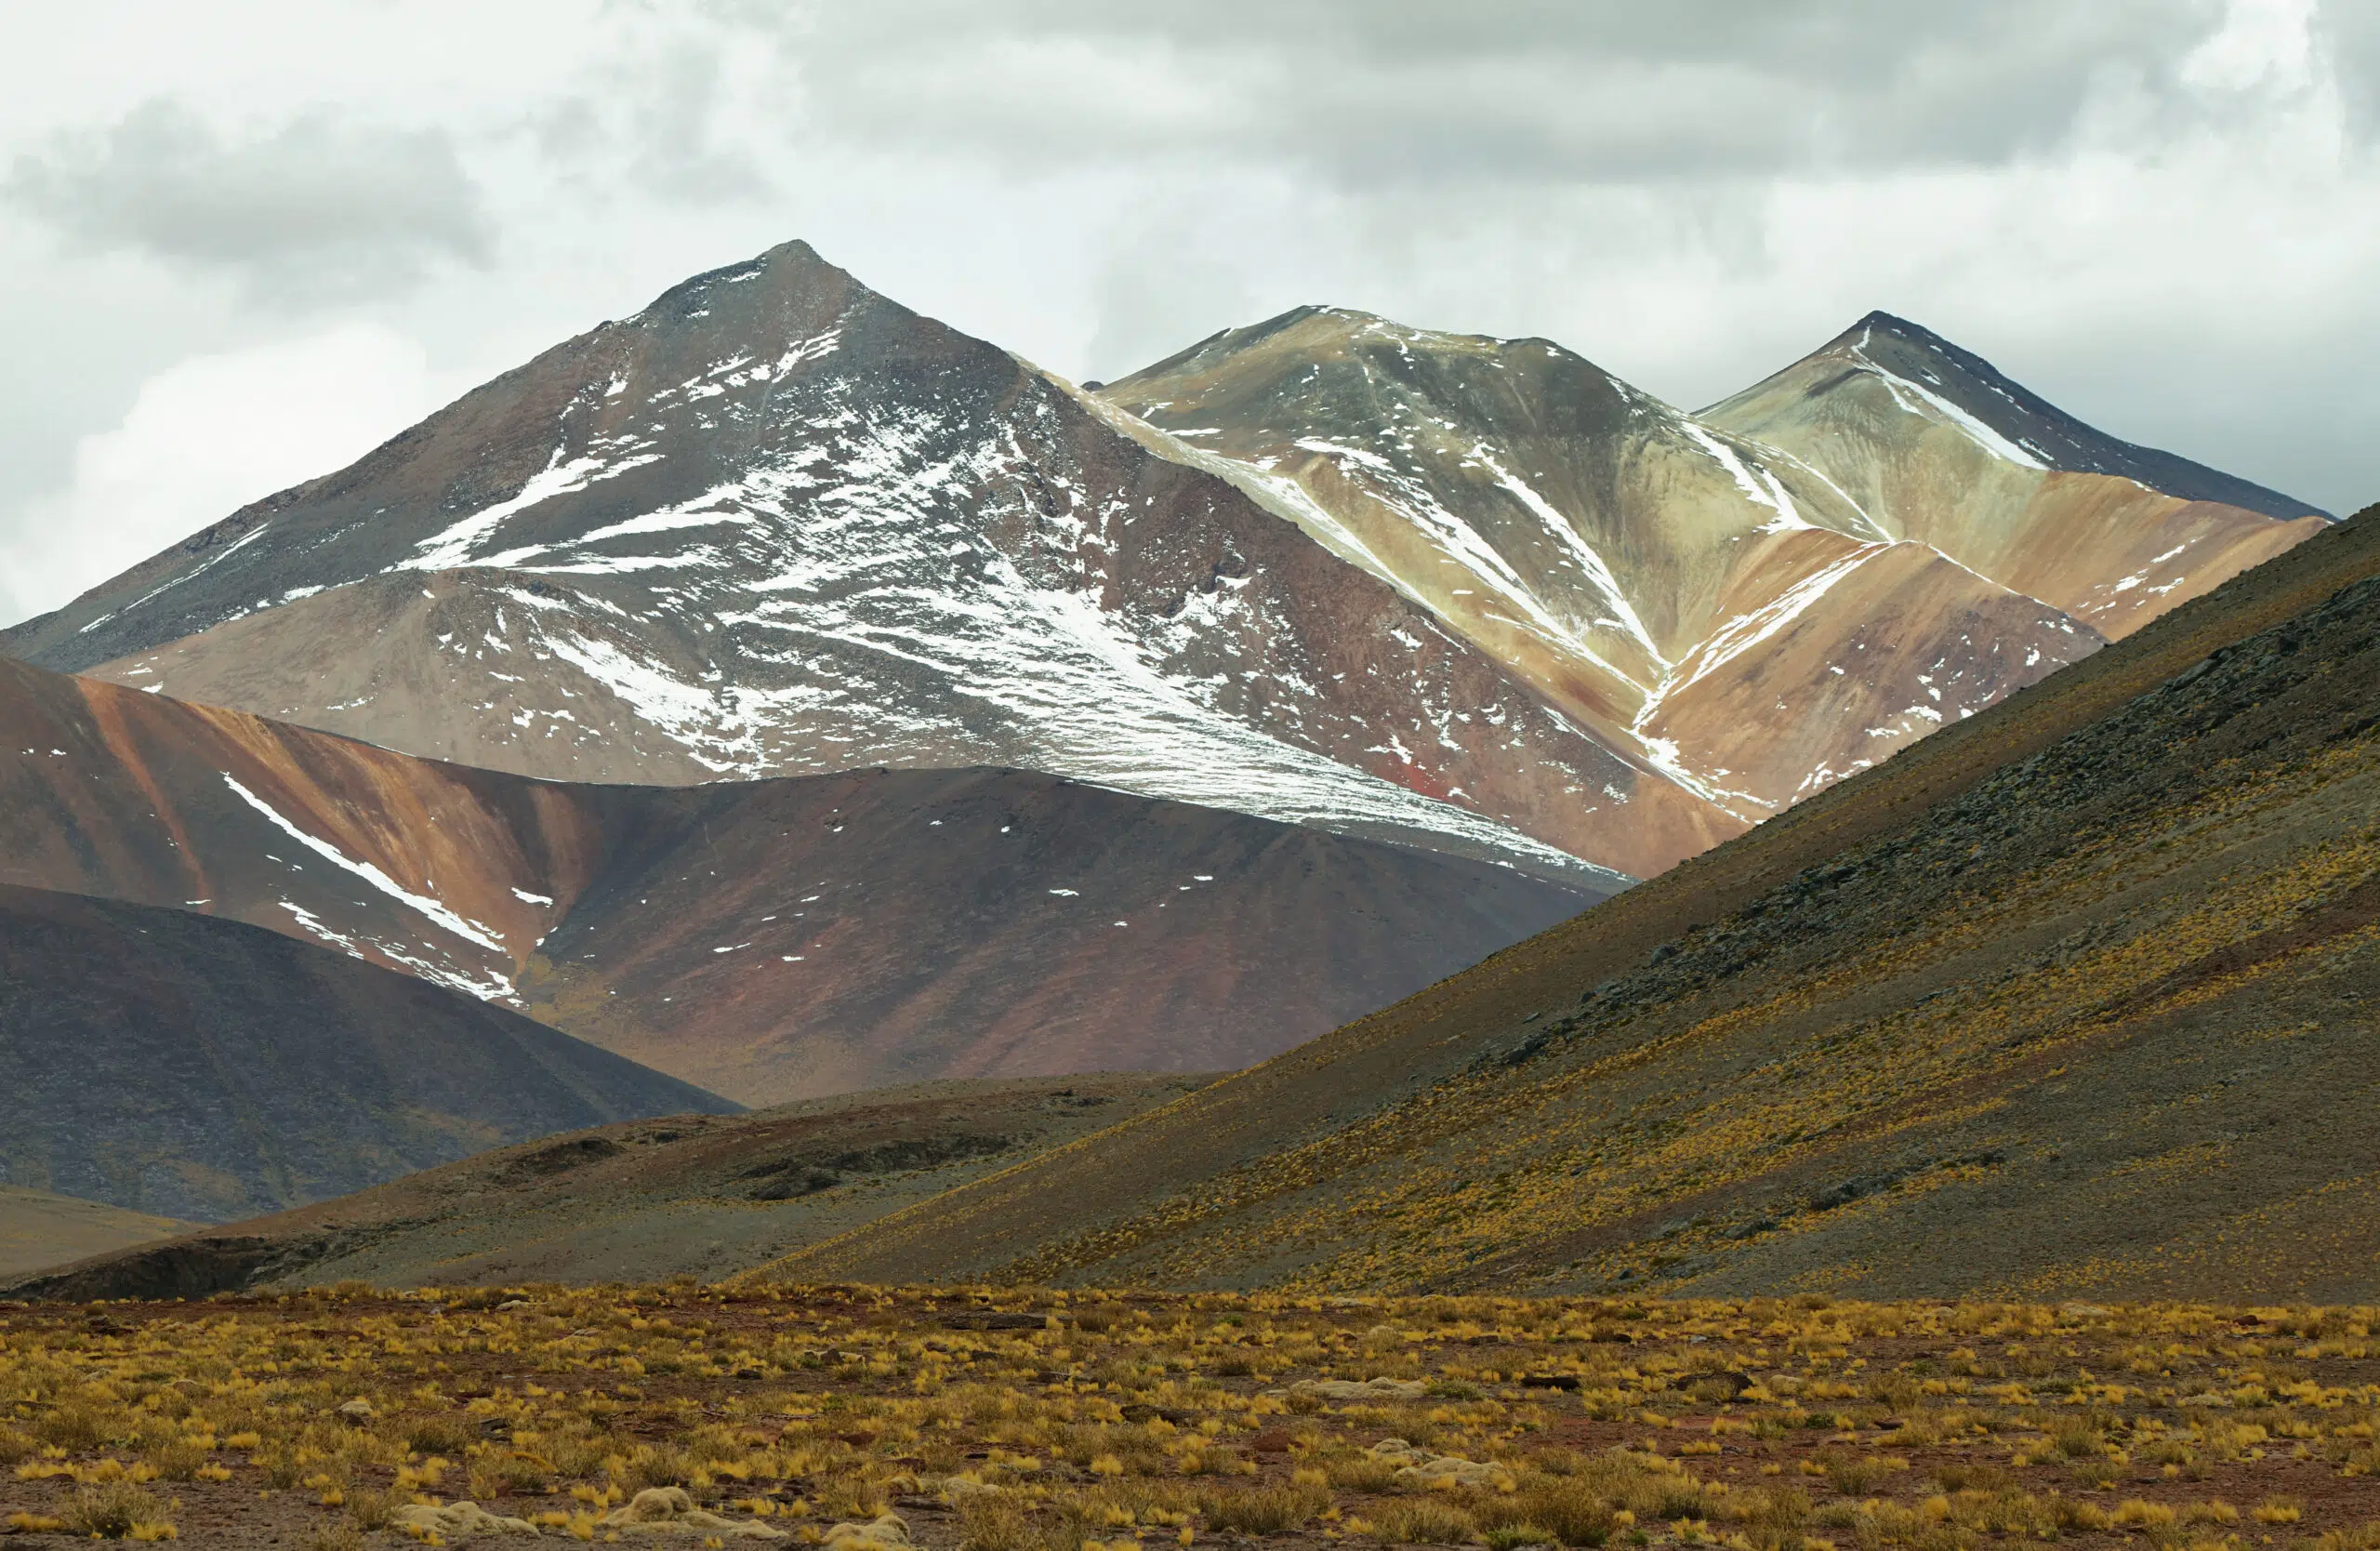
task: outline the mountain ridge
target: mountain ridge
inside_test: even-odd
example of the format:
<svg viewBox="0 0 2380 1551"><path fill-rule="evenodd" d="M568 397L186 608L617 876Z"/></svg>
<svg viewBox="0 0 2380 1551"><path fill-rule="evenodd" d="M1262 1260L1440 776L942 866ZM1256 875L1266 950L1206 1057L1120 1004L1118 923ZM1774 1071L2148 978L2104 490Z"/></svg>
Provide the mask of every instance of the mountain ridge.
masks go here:
<svg viewBox="0 0 2380 1551"><path fill-rule="evenodd" d="M1963 406L1988 421L2003 407L2022 420L1992 428L2066 471L2102 473L2132 478L2169 495L2233 506L2285 520L2311 515L2335 521L2334 514L2252 481L2231 475L2161 449L2114 437L2087 425L2001 371L1992 363L1920 324L1882 310L1874 309L1814 353L1823 354L1844 345L1855 331L1866 334L1879 326L1953 365L1989 391L1983 404L1963 400ZM2064 444L2065 452L2031 444L2033 438ZM1759 383L1729 399L1758 391Z"/></svg>

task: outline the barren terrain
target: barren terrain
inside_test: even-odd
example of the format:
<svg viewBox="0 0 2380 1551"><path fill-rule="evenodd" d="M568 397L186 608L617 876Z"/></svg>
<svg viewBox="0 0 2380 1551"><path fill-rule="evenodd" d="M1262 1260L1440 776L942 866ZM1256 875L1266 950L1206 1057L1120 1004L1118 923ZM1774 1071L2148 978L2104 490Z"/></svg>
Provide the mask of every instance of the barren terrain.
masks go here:
<svg viewBox="0 0 2380 1551"><path fill-rule="evenodd" d="M1837 1303L1823 1296L1674 1303L1447 1297L1420 1300L770 1286L709 1289L674 1285L389 1295L352 1286L288 1297L7 1309L0 1332L0 1520L28 1542L94 1532L225 1547L390 1545L510 1519L516 1535L692 1544L786 1539L856 1551L1071 1551L1221 1543L1727 1547L1734 1551L1968 1551L1982 1544L2355 1551L2377 1541L2380 1370L2369 1308Z"/></svg>

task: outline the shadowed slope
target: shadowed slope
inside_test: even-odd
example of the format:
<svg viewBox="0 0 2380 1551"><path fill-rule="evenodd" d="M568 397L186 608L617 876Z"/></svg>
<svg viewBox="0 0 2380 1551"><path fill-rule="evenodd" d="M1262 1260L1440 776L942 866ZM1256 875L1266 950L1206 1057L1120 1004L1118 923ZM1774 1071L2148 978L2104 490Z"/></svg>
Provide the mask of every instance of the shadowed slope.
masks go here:
<svg viewBox="0 0 2380 1551"><path fill-rule="evenodd" d="M9 1074L0 1147L6 1180L149 1213L220 1220L337 1195L507 1142L635 1116L734 1108L712 1094L457 993L245 925L172 910L0 885L0 1066Z"/></svg>

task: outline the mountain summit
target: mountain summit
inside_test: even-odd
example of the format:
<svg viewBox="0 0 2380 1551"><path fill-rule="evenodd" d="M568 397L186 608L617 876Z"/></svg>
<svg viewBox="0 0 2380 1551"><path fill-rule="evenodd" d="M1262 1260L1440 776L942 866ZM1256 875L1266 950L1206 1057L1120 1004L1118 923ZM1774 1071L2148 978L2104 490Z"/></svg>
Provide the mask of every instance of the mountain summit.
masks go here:
<svg viewBox="0 0 2380 1551"><path fill-rule="evenodd" d="M2113 639L2322 529L2328 515L2300 501L2165 452L2134 445L2096 431L2007 378L1987 361L1910 322L1874 312L1815 353L1699 415L1704 421L1795 457L1826 477L1871 521L1896 537L1929 544L1959 563L2053 605Z"/></svg>

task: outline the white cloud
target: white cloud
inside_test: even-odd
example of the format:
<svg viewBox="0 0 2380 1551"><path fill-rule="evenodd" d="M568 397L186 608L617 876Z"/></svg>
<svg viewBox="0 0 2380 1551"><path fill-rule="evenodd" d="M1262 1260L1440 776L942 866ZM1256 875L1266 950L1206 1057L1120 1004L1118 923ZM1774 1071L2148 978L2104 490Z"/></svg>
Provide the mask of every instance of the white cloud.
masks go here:
<svg viewBox="0 0 2380 1551"><path fill-rule="evenodd" d="M2193 86L2236 92L2267 83L2285 89L2307 86L2312 81L2311 29L2316 10L2314 0L2230 0L2222 26L2196 47L2183 62L2180 78Z"/></svg>
<svg viewBox="0 0 2380 1551"><path fill-rule="evenodd" d="M345 465L432 408L457 385L434 378L418 345L384 326L346 325L312 336L179 362L145 381L120 425L79 440L68 486L33 499L4 552L0 577L21 616L51 608L252 500Z"/></svg>
<svg viewBox="0 0 2380 1551"><path fill-rule="evenodd" d="M1784 0L1621 1L1231 0L1162 9L1091 0L89 0L0 17L0 169L32 157L32 205L0 208L0 332L17 354L0 379L0 543L62 555L99 507L61 487L99 488L94 459L170 444L172 414L245 443L260 474L145 497L161 541L341 458L286 415L227 425L202 395L143 405L141 438L111 424L196 352L238 355L287 333L274 287L324 255L336 272L308 316L411 340L453 387L481 381L691 275L800 235L883 293L1076 378L1118 376L1212 332L1309 301L1359 306L1433 327L1554 338L1665 398L1703 403L1762 377L1880 305L1941 330L2087 419L2341 510L2380 495L2368 444L2380 396L2366 365L2380 347L2380 7L2370 0ZM203 131L126 138L121 127L160 99L184 104ZM113 563L146 551L97 526ZM46 569L87 580L98 559Z"/></svg>

